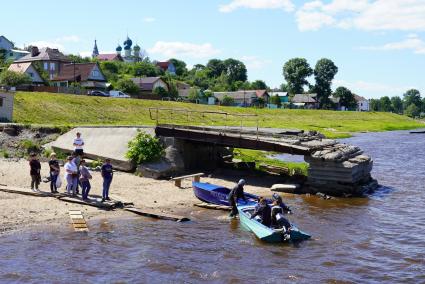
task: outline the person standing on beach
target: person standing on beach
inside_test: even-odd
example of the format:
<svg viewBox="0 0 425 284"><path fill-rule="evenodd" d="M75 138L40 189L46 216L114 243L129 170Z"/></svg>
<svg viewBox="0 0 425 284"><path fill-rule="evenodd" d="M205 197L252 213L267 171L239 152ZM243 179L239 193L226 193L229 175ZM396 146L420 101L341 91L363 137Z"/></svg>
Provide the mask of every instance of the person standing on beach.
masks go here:
<svg viewBox="0 0 425 284"><path fill-rule="evenodd" d="M74 162L73 163L73 158L72 156L68 156L67 161L64 166L65 172L64 180L65 179L67 183L67 191L69 195L75 196L76 194L76 189L78 185L78 169Z"/></svg>
<svg viewBox="0 0 425 284"><path fill-rule="evenodd" d="M110 200L109 195L109 191L113 176L113 168L111 164L111 160L109 159L105 159L105 163L102 165L101 169L101 173L103 180L103 185L102 202L104 202L106 200Z"/></svg>
<svg viewBox="0 0 425 284"><path fill-rule="evenodd" d="M58 161L56 157L56 153L51 153L50 156L49 164L50 172L50 188L52 193L58 193L56 184L60 171L60 169Z"/></svg>
<svg viewBox="0 0 425 284"><path fill-rule="evenodd" d="M231 191L228 196L228 199L231 206L232 207L231 212L229 215L229 217L234 217L239 214L238 213L237 206L237 202L239 198L244 200L246 203L246 198L244 192L244 188L243 188L245 184L246 183L244 179L240 179L238 183Z"/></svg>
<svg viewBox="0 0 425 284"><path fill-rule="evenodd" d="M88 199L88 195L91 188L91 185L89 180L93 178L92 177L87 167L86 168L86 163L84 159L83 159L80 164L81 164L80 168L80 172L81 176L80 177L80 181L82 188L82 198L83 200L87 200Z"/></svg>
<svg viewBox="0 0 425 284"><path fill-rule="evenodd" d="M78 132L76 133L76 137L73 142L74 150L75 148L75 153L80 156L83 156L84 152L83 148L84 144L84 140L81 138L81 134L82 133Z"/></svg>
<svg viewBox="0 0 425 284"><path fill-rule="evenodd" d="M31 185L31 190L36 191L40 190L39 189L39 185L41 180L41 165L35 153L31 153L30 156L29 165L30 165Z"/></svg>
<svg viewBox="0 0 425 284"><path fill-rule="evenodd" d="M80 177L80 169L81 157L78 153L74 151L72 155L73 159L72 161L75 165L77 168L77 183L75 191L76 189L76 194L79 194L79 187L83 187L82 186L79 179Z"/></svg>

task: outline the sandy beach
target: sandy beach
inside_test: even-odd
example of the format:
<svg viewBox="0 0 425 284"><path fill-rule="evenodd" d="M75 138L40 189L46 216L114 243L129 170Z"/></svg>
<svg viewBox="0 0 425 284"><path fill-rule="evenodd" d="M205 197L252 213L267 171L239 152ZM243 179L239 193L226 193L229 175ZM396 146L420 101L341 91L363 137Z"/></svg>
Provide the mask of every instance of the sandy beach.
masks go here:
<svg viewBox="0 0 425 284"><path fill-rule="evenodd" d="M129 217L140 218L133 214L122 210L106 211L93 207L64 202L50 197L36 197L0 192L0 233L22 229L29 226L45 225L49 223L57 222L69 224L68 210L73 209L81 210L87 219L98 218L110 218ZM175 187L173 182L165 180L157 180L140 177L130 173L115 172L110 193L111 197L121 200L133 202L136 208L147 208L159 212L189 215L191 211L200 209L192 205L200 201L194 195L191 188L191 180L184 180L181 188ZM248 183L244 189L248 192L267 196L271 195L269 188L277 179L269 176L266 180L260 176L252 176L248 177L242 172L220 170L202 179L202 181L232 187L235 181L243 177L247 179ZM28 160L20 159L0 159L0 184L27 189L31 192ZM91 182L92 186L90 196L101 196L102 180L100 172L92 172L93 178ZM48 176L48 163L42 163L42 177ZM40 191L50 192L49 183L41 183ZM65 189L63 185L59 190L64 193ZM63 168L60 176L63 177Z"/></svg>

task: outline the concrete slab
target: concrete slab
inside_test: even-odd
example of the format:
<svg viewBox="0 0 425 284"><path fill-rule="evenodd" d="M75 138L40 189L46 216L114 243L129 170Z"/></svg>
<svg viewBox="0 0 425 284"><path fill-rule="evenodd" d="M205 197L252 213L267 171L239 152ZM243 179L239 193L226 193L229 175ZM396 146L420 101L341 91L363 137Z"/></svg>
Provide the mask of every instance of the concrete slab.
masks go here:
<svg viewBox="0 0 425 284"><path fill-rule="evenodd" d="M124 156L128 150L127 146L129 141L135 137L138 131L142 131L155 136L154 128L150 127L78 127L62 135L55 141L45 145L45 147L50 147L55 150L58 149L65 152L70 152L74 151L73 142L77 132L80 132L85 144L84 147L85 156L90 159L101 159L110 158L114 168L124 171L130 171L134 169L134 165Z"/></svg>

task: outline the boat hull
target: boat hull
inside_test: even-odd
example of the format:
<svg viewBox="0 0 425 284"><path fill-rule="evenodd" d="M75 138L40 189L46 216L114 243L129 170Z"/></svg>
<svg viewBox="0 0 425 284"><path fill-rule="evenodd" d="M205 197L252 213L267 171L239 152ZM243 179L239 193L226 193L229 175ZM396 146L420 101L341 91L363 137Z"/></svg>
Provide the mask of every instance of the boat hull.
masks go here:
<svg viewBox="0 0 425 284"><path fill-rule="evenodd" d="M205 202L218 205L231 206L229 201L228 196L231 190L225 187L220 186L207 183L193 182L192 184L195 196L200 200ZM253 195L245 193L248 202L246 203L242 200L238 200L238 204L255 204L258 198L258 196Z"/></svg>
<svg viewBox="0 0 425 284"><path fill-rule="evenodd" d="M306 240L312 237L308 234L299 230L298 228L291 224L290 238L286 240L283 233L279 231L276 231L270 228L265 226L256 220L251 218L247 213L254 210L255 206L238 206L239 216L240 222L243 226L251 231L261 240L267 242L273 243L289 241L297 241Z"/></svg>

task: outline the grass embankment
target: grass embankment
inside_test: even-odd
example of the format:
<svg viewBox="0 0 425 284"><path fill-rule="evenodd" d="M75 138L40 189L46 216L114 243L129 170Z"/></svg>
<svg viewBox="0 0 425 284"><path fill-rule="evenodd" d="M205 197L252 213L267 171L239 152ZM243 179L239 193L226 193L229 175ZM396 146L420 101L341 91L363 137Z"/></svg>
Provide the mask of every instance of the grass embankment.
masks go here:
<svg viewBox="0 0 425 284"><path fill-rule="evenodd" d="M231 115L215 114L158 111L159 123L202 125L255 126L266 127L292 129L317 130L330 138L338 138L349 137L352 133L412 129L425 126L424 124L404 116L381 112L350 112L315 110L262 109L198 105L189 103L128 99L119 99L47 93L37 93L17 92L15 99L14 121L18 123L62 126L87 125L153 125L157 122L151 118L149 108L163 108L186 109L197 111L226 112ZM254 161L272 165L289 167L299 173L305 173L308 165L304 163L287 163L268 158L265 152L246 150L238 150L237 156L244 161ZM256 117L242 117L238 115L256 115ZM156 111L151 114L156 118Z"/></svg>

